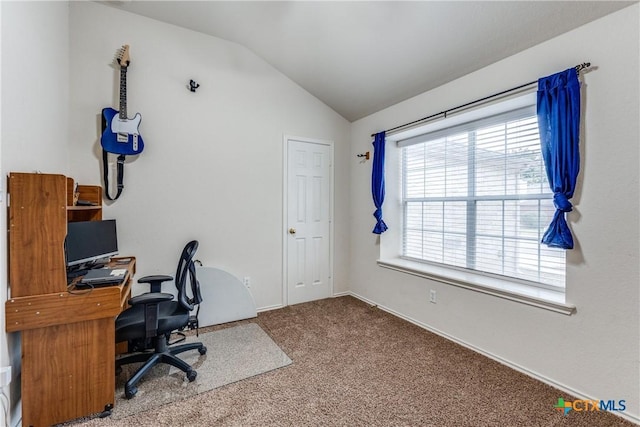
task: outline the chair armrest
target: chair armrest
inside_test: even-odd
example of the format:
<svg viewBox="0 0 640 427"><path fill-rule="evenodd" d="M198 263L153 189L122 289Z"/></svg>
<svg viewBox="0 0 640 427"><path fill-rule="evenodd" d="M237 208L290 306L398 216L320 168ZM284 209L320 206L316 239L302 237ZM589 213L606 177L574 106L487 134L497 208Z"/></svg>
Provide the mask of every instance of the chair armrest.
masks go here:
<svg viewBox="0 0 640 427"><path fill-rule="evenodd" d="M144 283L161 282L161 283L165 281L173 280L173 277L168 275L148 275L150 276L145 276L139 279L138 278L138 283Z"/></svg>
<svg viewBox="0 0 640 427"><path fill-rule="evenodd" d="M153 293L161 293L161 285L163 282L173 280L173 277L168 275L148 275L150 276L145 276L139 279L138 278L138 283L146 283L150 284L150 291Z"/></svg>
<svg viewBox="0 0 640 427"><path fill-rule="evenodd" d="M131 306L142 304L142 305L164 302L173 300L174 296L172 294L162 293L146 293L131 298L128 302Z"/></svg>

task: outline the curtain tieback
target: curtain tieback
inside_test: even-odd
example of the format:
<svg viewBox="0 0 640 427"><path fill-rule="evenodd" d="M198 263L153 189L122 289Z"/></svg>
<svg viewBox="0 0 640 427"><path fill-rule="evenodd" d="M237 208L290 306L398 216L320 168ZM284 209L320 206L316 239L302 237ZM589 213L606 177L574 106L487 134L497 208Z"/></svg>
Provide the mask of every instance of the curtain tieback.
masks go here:
<svg viewBox="0 0 640 427"><path fill-rule="evenodd" d="M554 204L556 208L557 209L564 212L571 212L572 210L572 205L571 203L565 194L560 192L556 192L555 194L554 192Z"/></svg>
<svg viewBox="0 0 640 427"><path fill-rule="evenodd" d="M381 208L377 208L373 214L377 221L373 231L376 234L380 234L387 230L388 228L382 218L382 210Z"/></svg>

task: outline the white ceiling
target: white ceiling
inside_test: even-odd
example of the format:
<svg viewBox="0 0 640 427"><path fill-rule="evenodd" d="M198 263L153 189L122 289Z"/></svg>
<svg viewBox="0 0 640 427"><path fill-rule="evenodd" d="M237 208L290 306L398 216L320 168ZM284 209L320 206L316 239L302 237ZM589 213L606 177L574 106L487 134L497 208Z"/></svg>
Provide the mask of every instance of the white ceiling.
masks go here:
<svg viewBox="0 0 640 427"><path fill-rule="evenodd" d="M575 1L568 1L327 1L108 1L111 6L241 44L251 50L351 122L467 74L636 2L598 1Z"/></svg>

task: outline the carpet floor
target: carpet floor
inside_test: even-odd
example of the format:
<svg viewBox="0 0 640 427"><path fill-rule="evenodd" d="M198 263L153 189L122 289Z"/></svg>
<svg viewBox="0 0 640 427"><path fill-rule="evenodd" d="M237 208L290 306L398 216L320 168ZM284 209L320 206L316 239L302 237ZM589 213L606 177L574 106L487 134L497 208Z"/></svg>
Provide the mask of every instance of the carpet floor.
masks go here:
<svg viewBox="0 0 640 427"><path fill-rule="evenodd" d="M291 360L286 355L256 323L246 323L223 329L200 334L197 338L193 333L183 342L202 342L208 350L204 356L194 350L181 353L179 357L193 367L198 373L195 382L188 382L185 375L181 370L167 364L158 364L140 380L137 386L139 390L133 399L127 399L124 394L124 384L140 368L141 362L123 366L123 370L116 378L115 406L111 418L120 419L136 413L190 397L219 387L291 364Z"/></svg>
<svg viewBox="0 0 640 427"><path fill-rule="evenodd" d="M293 361L291 365L121 419L94 419L74 425L91 426L341 426L502 426L570 426L585 427L634 425L608 412L569 412L566 416L553 408L559 397L569 401L574 399L556 389L351 297L342 297L291 306L263 313L249 322L258 323Z"/></svg>

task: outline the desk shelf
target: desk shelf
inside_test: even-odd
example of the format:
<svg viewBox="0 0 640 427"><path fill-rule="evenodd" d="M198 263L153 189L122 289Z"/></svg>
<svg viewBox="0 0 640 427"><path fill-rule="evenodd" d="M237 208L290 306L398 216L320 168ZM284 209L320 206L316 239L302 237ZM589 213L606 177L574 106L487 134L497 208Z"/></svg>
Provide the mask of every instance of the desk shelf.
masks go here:
<svg viewBox="0 0 640 427"><path fill-rule="evenodd" d="M90 221L102 219L102 189L100 186L82 185L76 185L72 178L66 177L66 184L67 221L71 222L78 221ZM82 200L90 202L94 204L93 206L77 206L77 200Z"/></svg>
<svg viewBox="0 0 640 427"><path fill-rule="evenodd" d="M69 211L97 211L102 210L102 206L68 206L67 209Z"/></svg>

